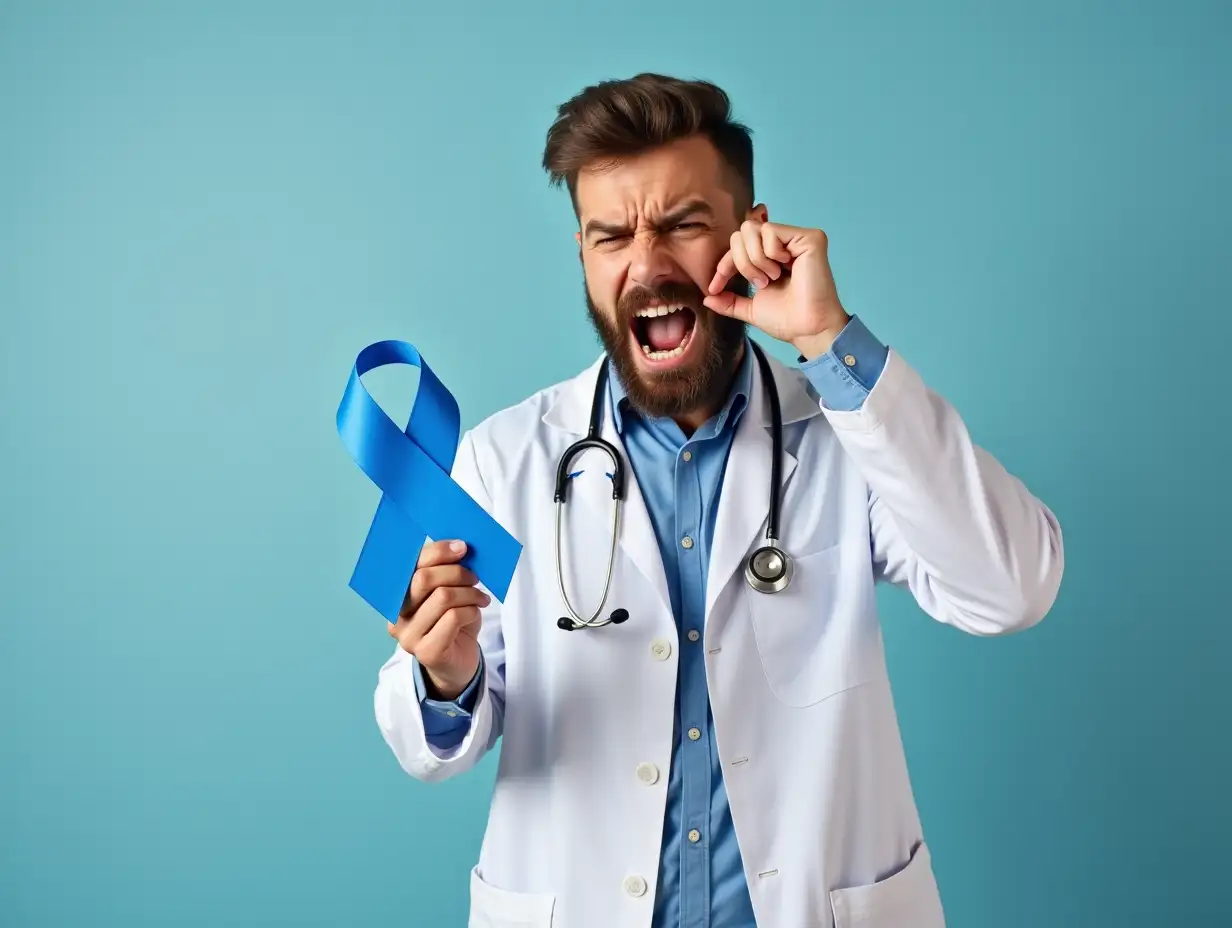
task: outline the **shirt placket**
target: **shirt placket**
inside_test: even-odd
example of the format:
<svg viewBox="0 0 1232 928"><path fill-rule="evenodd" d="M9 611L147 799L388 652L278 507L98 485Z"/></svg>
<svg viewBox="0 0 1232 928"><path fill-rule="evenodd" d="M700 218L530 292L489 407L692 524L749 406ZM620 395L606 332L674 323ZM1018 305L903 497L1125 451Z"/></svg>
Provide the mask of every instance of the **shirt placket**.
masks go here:
<svg viewBox="0 0 1232 928"><path fill-rule="evenodd" d="M705 681L702 626L704 600L703 503L697 456L705 453L705 442L693 441L686 443L678 454L675 472L678 574L681 588L681 685L678 726L683 735L681 749L683 754L682 811L683 838L680 849L680 864L682 899L682 928L704 928L709 922L710 899L709 842L711 783L709 715Z"/></svg>

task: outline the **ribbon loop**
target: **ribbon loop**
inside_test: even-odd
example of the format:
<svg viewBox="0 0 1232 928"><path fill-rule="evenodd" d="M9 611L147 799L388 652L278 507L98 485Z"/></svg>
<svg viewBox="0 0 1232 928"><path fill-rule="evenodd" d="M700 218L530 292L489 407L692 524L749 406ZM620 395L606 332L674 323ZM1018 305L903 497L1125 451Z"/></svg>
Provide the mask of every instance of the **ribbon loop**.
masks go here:
<svg viewBox="0 0 1232 928"><path fill-rule="evenodd" d="M345 447L358 466L383 493L350 580L350 587L390 622L396 621L425 540L461 539L469 548L460 563L472 570L492 596L503 603L521 552L521 545L450 476L460 438L460 416L456 400L433 373L414 346L404 341L390 340L370 344L358 355L336 416L337 429ZM361 377L372 369L394 363L408 364L420 370L419 384L406 429L401 431L362 385Z"/></svg>

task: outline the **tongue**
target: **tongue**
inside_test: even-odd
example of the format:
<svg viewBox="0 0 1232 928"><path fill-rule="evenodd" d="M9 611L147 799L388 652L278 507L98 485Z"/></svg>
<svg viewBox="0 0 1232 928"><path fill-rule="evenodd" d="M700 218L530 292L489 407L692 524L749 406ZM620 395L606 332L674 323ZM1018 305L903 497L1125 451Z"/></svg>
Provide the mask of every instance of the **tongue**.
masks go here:
<svg viewBox="0 0 1232 928"><path fill-rule="evenodd" d="M653 317L646 322L646 332L650 347L655 350L670 350L675 348L681 343L685 336L687 324L684 311L678 311L668 315Z"/></svg>

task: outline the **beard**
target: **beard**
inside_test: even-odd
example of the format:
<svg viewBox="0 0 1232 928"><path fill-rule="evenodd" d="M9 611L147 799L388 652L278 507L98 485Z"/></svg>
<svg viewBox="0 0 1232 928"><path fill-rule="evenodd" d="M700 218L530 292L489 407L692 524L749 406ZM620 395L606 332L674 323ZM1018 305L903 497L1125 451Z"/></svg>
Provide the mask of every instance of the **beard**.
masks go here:
<svg viewBox="0 0 1232 928"><path fill-rule="evenodd" d="M727 394L746 334L746 325L742 321L713 312L701 302L704 295L692 282L671 281L653 288L638 288L622 296L612 318L598 308L585 286L586 302L592 324L611 361L632 406L647 417L679 417L703 408L718 408ZM631 336L632 321L637 311L655 303L681 304L693 311L694 319L690 340L701 340L689 348L695 356L689 364L665 371L644 371L639 368L637 356L643 351ZM726 289L746 297L751 289L742 277L736 276Z"/></svg>

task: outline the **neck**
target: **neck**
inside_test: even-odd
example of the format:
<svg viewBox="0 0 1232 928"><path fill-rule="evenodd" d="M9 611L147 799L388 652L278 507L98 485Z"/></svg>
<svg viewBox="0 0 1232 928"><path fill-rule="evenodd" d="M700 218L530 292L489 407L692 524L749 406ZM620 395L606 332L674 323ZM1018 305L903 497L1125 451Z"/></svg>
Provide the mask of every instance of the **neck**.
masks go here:
<svg viewBox="0 0 1232 928"><path fill-rule="evenodd" d="M702 405L680 415L671 417L688 438L720 410L731 390L733 381L743 362L746 345L742 342L724 381L724 388L713 401Z"/></svg>

